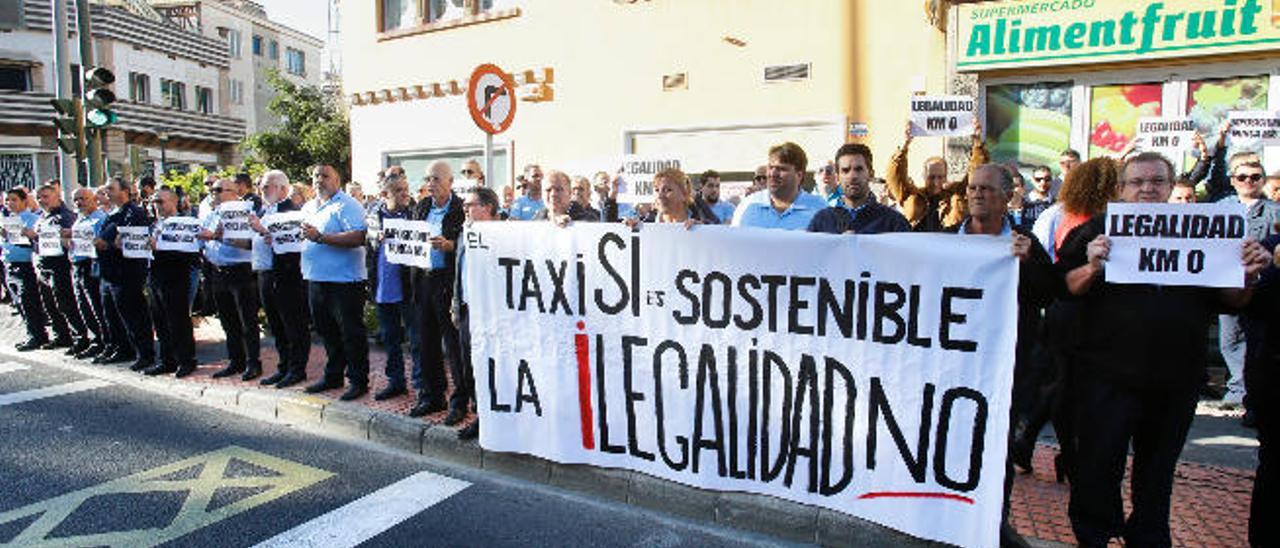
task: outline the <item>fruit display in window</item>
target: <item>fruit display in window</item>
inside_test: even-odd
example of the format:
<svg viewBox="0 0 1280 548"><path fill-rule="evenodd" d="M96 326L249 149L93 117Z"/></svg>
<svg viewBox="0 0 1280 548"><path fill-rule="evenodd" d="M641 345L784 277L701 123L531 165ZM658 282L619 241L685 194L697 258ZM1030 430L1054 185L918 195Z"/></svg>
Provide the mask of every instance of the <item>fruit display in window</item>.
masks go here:
<svg viewBox="0 0 1280 548"><path fill-rule="evenodd" d="M1137 120L1144 117L1157 117L1161 115L1161 104L1162 86L1158 84L1139 84L1133 85L1099 86L1092 89L1090 140L1090 157L1113 155L1122 151L1136 135Z"/></svg>
<svg viewBox="0 0 1280 548"><path fill-rule="evenodd" d="M1014 161L1025 167L1040 165L1054 166L1061 151L1069 147L1071 103L1070 86L1066 84L1038 84L1034 85L1009 85L989 87L986 106L988 136L990 140L988 149L994 162L1004 163Z"/></svg>
<svg viewBox="0 0 1280 548"><path fill-rule="evenodd" d="M1210 136L1215 135L1218 127L1227 117L1229 111L1267 110L1267 91L1268 77L1262 76L1192 82L1188 83L1188 114L1196 123L1198 131L1208 140Z"/></svg>

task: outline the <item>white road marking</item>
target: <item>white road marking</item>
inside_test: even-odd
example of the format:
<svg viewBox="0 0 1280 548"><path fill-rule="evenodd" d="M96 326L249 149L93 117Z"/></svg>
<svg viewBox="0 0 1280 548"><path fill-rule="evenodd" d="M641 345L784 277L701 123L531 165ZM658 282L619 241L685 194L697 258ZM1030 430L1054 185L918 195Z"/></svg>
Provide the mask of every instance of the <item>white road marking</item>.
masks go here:
<svg viewBox="0 0 1280 548"><path fill-rule="evenodd" d="M8 361L6 362L0 362L0 374L28 370L30 366L17 362Z"/></svg>
<svg viewBox="0 0 1280 548"><path fill-rule="evenodd" d="M424 471L413 475L282 533L259 544L255 548L276 547L320 547L331 548L354 547L467 488L472 483Z"/></svg>
<svg viewBox="0 0 1280 548"><path fill-rule="evenodd" d="M41 388L5 394L0 394L0 407L20 403L65 395L110 386L110 382L94 379L90 379Z"/></svg>
<svg viewBox="0 0 1280 548"><path fill-rule="evenodd" d="M1219 436L1192 439L1191 443L1196 445L1205 446L1231 446L1251 448L1258 448L1260 444L1257 439L1231 435L1221 435Z"/></svg>

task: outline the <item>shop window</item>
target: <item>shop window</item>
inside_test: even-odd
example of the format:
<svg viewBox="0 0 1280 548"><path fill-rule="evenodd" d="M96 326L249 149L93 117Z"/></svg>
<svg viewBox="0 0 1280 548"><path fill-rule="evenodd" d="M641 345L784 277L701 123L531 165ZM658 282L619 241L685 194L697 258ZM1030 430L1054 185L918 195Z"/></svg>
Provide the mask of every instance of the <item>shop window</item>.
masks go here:
<svg viewBox="0 0 1280 548"><path fill-rule="evenodd" d="M1191 80L1188 84L1186 112L1196 123L1199 132L1211 146L1216 136L1218 127L1226 120L1229 111L1267 110L1269 81L1268 75L1219 79Z"/></svg>
<svg viewBox="0 0 1280 548"><path fill-rule="evenodd" d="M1136 135L1137 122L1140 118L1161 116L1163 85L1159 83L1115 85L1093 86L1092 91L1089 125L1089 158L1119 155Z"/></svg>
<svg viewBox="0 0 1280 548"><path fill-rule="evenodd" d="M1019 84L987 86L986 91L986 128L989 141L988 148L993 161L1001 163L1015 162L1026 167L1044 165L1056 167L1061 152L1070 146L1072 108L1071 83L1038 83L1027 85Z"/></svg>

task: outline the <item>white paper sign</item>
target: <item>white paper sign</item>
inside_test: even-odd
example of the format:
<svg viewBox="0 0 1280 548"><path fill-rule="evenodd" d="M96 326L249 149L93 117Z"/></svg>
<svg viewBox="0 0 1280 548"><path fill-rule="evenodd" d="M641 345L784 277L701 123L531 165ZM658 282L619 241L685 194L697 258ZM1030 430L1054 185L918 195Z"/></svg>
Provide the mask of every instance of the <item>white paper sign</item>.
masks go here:
<svg viewBox="0 0 1280 548"><path fill-rule="evenodd" d="M30 240L23 233L27 226L25 221L18 215L11 215L0 217L0 227L3 227L5 234L5 242L17 245L30 245Z"/></svg>
<svg viewBox="0 0 1280 548"><path fill-rule="evenodd" d="M1280 113L1268 111L1232 111L1227 114L1230 124L1228 135L1230 147L1234 148L1249 149L1263 146L1280 145Z"/></svg>
<svg viewBox="0 0 1280 548"><path fill-rule="evenodd" d="M1185 152L1195 147L1193 138L1196 132L1196 123L1194 119L1189 117L1168 118L1152 117L1138 119L1136 137L1139 141L1141 149L1158 152L1173 160L1177 161L1176 165L1180 165Z"/></svg>
<svg viewBox="0 0 1280 548"><path fill-rule="evenodd" d="M386 248L387 261L390 263L429 269L431 268L431 248L430 239L435 234L430 224L425 221L414 221L402 219L388 218L383 220L383 241Z"/></svg>
<svg viewBox="0 0 1280 548"><path fill-rule="evenodd" d="M73 224L71 241L72 249L72 256L79 258L97 258L97 250L94 242L97 236L94 220L90 219L82 219Z"/></svg>
<svg viewBox="0 0 1280 548"><path fill-rule="evenodd" d="M120 226L118 230L121 248L123 257L129 259L152 259L153 257L150 245L150 237L151 231L150 227Z"/></svg>
<svg viewBox="0 0 1280 548"><path fill-rule="evenodd" d="M160 223L156 244L156 250L195 253L200 251L200 241L197 236L204 230L201 221L195 217L175 216L164 219Z"/></svg>
<svg viewBox="0 0 1280 548"><path fill-rule="evenodd" d="M61 226L55 223L38 223L37 241L38 255L42 257L51 257L64 256L65 252L62 245L61 232Z"/></svg>
<svg viewBox="0 0 1280 548"><path fill-rule="evenodd" d="M222 229L222 239L251 239L254 233L249 223L249 217L253 210L253 203L249 201L235 201L221 204L218 209L219 218Z"/></svg>
<svg viewBox="0 0 1280 548"><path fill-rule="evenodd" d="M482 445L486 450L529 454L559 462L629 469L710 490L761 493L854 515L922 537L964 546L997 546L1002 503L1017 315L1017 261L1009 253L1007 239L979 236L902 234L843 236L745 228L648 225L635 234L623 226L587 224L558 228L549 224L477 223L463 240L465 293L469 305Z"/></svg>
<svg viewBox="0 0 1280 548"><path fill-rule="evenodd" d="M672 168L681 169L681 163L678 159L648 157L632 155L628 155L623 158L622 164L617 199L620 203L636 204L641 203L652 203L655 199L654 176L659 172L665 169Z"/></svg>
<svg viewBox="0 0 1280 548"><path fill-rule="evenodd" d="M1106 282L1235 288L1243 287L1244 269L1241 263L1241 250L1246 233L1245 209L1242 204L1154 204L1114 203L1107 206L1106 232L1112 243L1105 269Z"/></svg>
<svg viewBox="0 0 1280 548"><path fill-rule="evenodd" d="M910 103L911 134L918 137L923 136L962 137L972 135L977 100L967 96L911 96Z"/></svg>
<svg viewBox="0 0 1280 548"><path fill-rule="evenodd" d="M274 254L296 253L301 252L305 244L305 240L302 233L301 227L306 218L304 213L300 211L293 211L289 212L269 214L262 219L262 223L271 235L271 246Z"/></svg>

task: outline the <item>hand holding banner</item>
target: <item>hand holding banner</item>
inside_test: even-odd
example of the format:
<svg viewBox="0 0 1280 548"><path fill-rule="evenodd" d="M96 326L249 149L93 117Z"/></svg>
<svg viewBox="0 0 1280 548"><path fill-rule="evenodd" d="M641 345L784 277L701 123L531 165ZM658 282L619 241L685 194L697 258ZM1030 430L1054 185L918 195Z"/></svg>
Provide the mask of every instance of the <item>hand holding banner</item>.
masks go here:
<svg viewBox="0 0 1280 548"><path fill-rule="evenodd" d="M301 252L305 244L305 240L302 235L301 226L305 219L305 214L300 211L270 214L260 220L271 236L271 246L274 254L296 253Z"/></svg>
<svg viewBox="0 0 1280 548"><path fill-rule="evenodd" d="M254 233L249 222L249 216L252 212L253 203L249 201L234 201L221 204L218 209L219 218L222 229L222 239L251 239Z"/></svg>
<svg viewBox="0 0 1280 548"><path fill-rule="evenodd" d="M150 243L150 238L151 228L143 226L120 226L118 230L121 248L123 257L129 259L152 259L153 255Z"/></svg>
<svg viewBox="0 0 1280 548"><path fill-rule="evenodd" d="M38 255L42 257L49 257L64 256L65 252L62 245L61 232L61 227L55 223L40 223L38 226Z"/></svg>
<svg viewBox="0 0 1280 548"><path fill-rule="evenodd" d="M77 223L72 230L72 255L78 257L97 258L97 250L94 241L97 236L93 223Z"/></svg>
<svg viewBox="0 0 1280 548"><path fill-rule="evenodd" d="M193 217L173 216L161 221L155 249L161 251L173 251L189 253L200 252L200 241L197 236L202 232L203 227L199 219Z"/></svg>
<svg viewBox="0 0 1280 548"><path fill-rule="evenodd" d="M1123 283L1238 288L1244 284L1244 269L1241 259L1241 252L1246 232L1245 209L1241 204L1161 204L1111 203L1106 211L1106 233L1112 242L1105 270L1106 282Z"/></svg>
<svg viewBox="0 0 1280 548"><path fill-rule="evenodd" d="M910 108L911 135L915 137L927 136L956 137L964 137L972 135L977 101L967 96L911 96Z"/></svg>

